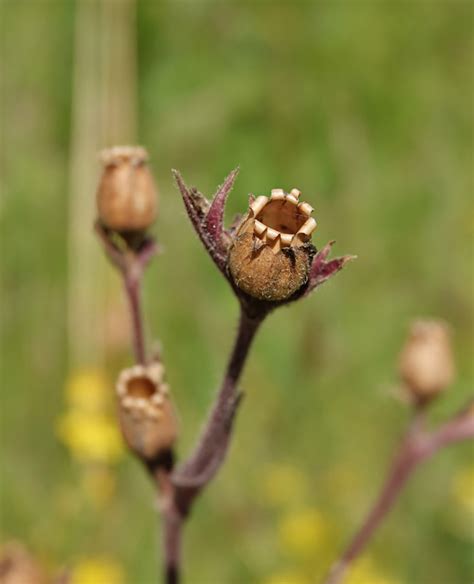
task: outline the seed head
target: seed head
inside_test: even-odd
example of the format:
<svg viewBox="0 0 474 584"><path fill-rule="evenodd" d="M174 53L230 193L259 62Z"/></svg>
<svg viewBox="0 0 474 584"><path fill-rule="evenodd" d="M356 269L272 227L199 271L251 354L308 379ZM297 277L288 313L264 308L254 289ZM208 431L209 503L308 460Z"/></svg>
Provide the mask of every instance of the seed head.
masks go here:
<svg viewBox="0 0 474 584"><path fill-rule="evenodd" d="M170 451L176 440L178 433L178 428L175 413L169 395L169 387L163 382L164 370L162 363L154 363L148 366L138 365L122 371L117 382L116 389L119 405L119 415L123 435L130 448L141 458L147 461L155 460L165 453Z"/></svg>
<svg viewBox="0 0 474 584"><path fill-rule="evenodd" d="M144 231L150 227L155 220L157 208L157 193L152 175L147 165L148 155L143 147L117 146L101 151L101 160L104 167L97 193L97 204L100 221L109 229L125 234Z"/></svg>
<svg viewBox="0 0 474 584"><path fill-rule="evenodd" d="M418 402L425 402L445 390L453 382L455 370L450 340L449 328L443 321L429 320L417 320L412 324L407 341L400 355L399 366L400 375L412 396Z"/></svg>
<svg viewBox="0 0 474 584"><path fill-rule="evenodd" d="M248 211L236 231L229 251L228 268L236 286L249 295L260 300L271 301L280 301L288 299L307 282L313 257L316 251L310 242L312 234L316 227L316 220L310 216L314 210L308 203L299 201L300 192L296 189L287 194L281 189L273 189L270 197L260 196L251 201Z"/></svg>
<svg viewBox="0 0 474 584"><path fill-rule="evenodd" d="M311 216L313 210L309 204L299 201L300 192L296 189L287 194L281 189L272 190L271 197L251 197L249 208L243 219L235 221L226 229L223 221L226 202L238 174L237 168L228 175L210 201L196 189L187 187L181 175L176 169L173 173L191 222L206 250L218 268L231 285L245 313L252 318L261 318L280 305L295 301L308 295L342 269L354 256L349 255L328 259L334 241L327 244L317 253L310 240L317 223Z"/></svg>

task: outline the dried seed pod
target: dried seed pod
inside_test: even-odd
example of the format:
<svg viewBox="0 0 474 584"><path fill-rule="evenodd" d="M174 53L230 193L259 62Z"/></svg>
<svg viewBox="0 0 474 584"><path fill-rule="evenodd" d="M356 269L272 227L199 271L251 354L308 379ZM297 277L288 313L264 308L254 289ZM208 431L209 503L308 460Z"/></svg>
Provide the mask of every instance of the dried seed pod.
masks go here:
<svg viewBox="0 0 474 584"><path fill-rule="evenodd" d="M22 544L12 541L4 545L0 551L0 582L3 584L45 584L47 580L40 565L34 557L26 550Z"/></svg>
<svg viewBox="0 0 474 584"><path fill-rule="evenodd" d="M421 402L427 401L445 390L454 379L455 369L450 340L449 328L443 321L429 320L417 320L412 324L408 338L400 355L399 366L400 375L409 391L416 401Z"/></svg>
<svg viewBox="0 0 474 584"><path fill-rule="evenodd" d="M170 451L177 438L178 432L177 422L173 406L170 400L168 386L163 382L164 370L162 363L154 363L147 366L139 365L123 370L119 376L116 387L119 405L119 415L122 432L129 447L141 458L148 461L155 460L165 453Z"/></svg>
<svg viewBox="0 0 474 584"><path fill-rule="evenodd" d="M293 189L289 194L280 189L273 189L270 197L260 196L251 201L248 212L235 232L228 256L228 265L230 273L236 286L254 298L274 302L288 299L307 282L312 259L316 251L310 242L311 236L317 225L315 219L311 217L313 209L308 203L299 201L300 191Z"/></svg>
<svg viewBox="0 0 474 584"><path fill-rule="evenodd" d="M104 166L97 193L97 204L100 221L108 228L121 233L138 232L144 231L151 226L155 219L157 210L157 192L152 175L147 165L148 155L144 148L127 146L117 146L101 151L101 160Z"/></svg>

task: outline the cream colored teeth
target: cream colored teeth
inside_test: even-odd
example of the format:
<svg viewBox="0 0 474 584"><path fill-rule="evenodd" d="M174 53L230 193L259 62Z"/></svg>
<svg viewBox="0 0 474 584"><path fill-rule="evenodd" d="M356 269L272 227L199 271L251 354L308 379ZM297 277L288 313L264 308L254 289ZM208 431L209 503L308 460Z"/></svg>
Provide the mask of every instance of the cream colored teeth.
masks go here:
<svg viewBox="0 0 474 584"><path fill-rule="evenodd" d="M256 200L249 206L252 211L255 217L261 212L268 202L268 197L264 196L260 196L256 198Z"/></svg>
<svg viewBox="0 0 474 584"><path fill-rule="evenodd" d="M144 375L145 375L145 368L141 365L136 365L131 368L130 373L129 379L133 376L140 377Z"/></svg>
<svg viewBox="0 0 474 584"><path fill-rule="evenodd" d="M125 396L121 401L122 405L126 408L129 409L133 407L135 402L134 398L133 398L129 396Z"/></svg>
<svg viewBox="0 0 474 584"><path fill-rule="evenodd" d="M150 399L153 404L157 405L161 405L164 401L164 397L163 395L159 393L155 393Z"/></svg>
<svg viewBox="0 0 474 584"><path fill-rule="evenodd" d="M163 378L164 370L164 366L160 363L156 362L148 366L148 376L151 380L157 384L161 382Z"/></svg>
<svg viewBox="0 0 474 584"><path fill-rule="evenodd" d="M254 228L255 232L258 236L262 236L265 232L267 228L264 224L257 220L255 220L254 224Z"/></svg>
<svg viewBox="0 0 474 584"><path fill-rule="evenodd" d="M298 200L294 195L290 194L288 194L287 196L286 194L285 201L288 202L289 202L295 205L298 205Z"/></svg>
<svg viewBox="0 0 474 584"><path fill-rule="evenodd" d="M312 206L305 202L298 204L298 207L301 212L309 217L310 217L314 210Z"/></svg>
<svg viewBox="0 0 474 584"><path fill-rule="evenodd" d="M280 235L279 231L276 230L268 227L266 233L266 239L269 241L273 241Z"/></svg>
<svg viewBox="0 0 474 584"><path fill-rule="evenodd" d="M298 246L309 240L316 227L316 220L310 216L314 210L308 203L299 201L301 191L294 187L288 194L281 188L271 189L271 197L259 196L249 204L253 220L249 227L253 224L253 233L269 246L270 246L275 254L283 247ZM294 233L281 232L264 223L277 224L280 212L282 225L290 220L299 224L305 220L302 226ZM281 202L281 208L276 205L272 205L265 211L267 204L277 201ZM287 203L296 207L294 212L290 206L285 208ZM291 220L289 215L295 213L295 218Z"/></svg>
<svg viewBox="0 0 474 584"><path fill-rule="evenodd" d="M277 188L279 189L272 189L271 194L271 199L274 200L281 200L285 198L285 193L283 189Z"/></svg>
<svg viewBox="0 0 474 584"><path fill-rule="evenodd" d="M298 231L295 236L297 238L303 241L307 241L316 228L317 224L316 220L313 218L309 218Z"/></svg>

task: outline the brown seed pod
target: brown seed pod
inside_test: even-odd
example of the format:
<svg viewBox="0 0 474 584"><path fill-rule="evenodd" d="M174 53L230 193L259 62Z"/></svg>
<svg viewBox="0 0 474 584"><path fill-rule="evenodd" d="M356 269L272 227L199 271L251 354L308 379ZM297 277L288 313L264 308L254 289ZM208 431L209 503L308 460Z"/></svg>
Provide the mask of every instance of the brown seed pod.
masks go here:
<svg viewBox="0 0 474 584"><path fill-rule="evenodd" d="M101 160L104 166L97 193L97 204L100 221L109 229L123 233L144 231L151 226L155 219L157 210L157 192L152 175L147 165L148 155L144 148L127 146L118 146L101 151Z"/></svg>
<svg viewBox="0 0 474 584"><path fill-rule="evenodd" d="M3 584L46 584L47 579L40 565L34 557L26 550L22 544L14 541L5 544L0 550L0 582Z"/></svg>
<svg viewBox="0 0 474 584"><path fill-rule="evenodd" d="M168 386L163 382L164 370L162 363L155 363L147 366L139 365L122 371L117 381L116 390L118 398L120 423L123 435L129 447L142 459L151 461L170 451L177 438L178 432L178 426L173 406L169 397Z"/></svg>
<svg viewBox="0 0 474 584"><path fill-rule="evenodd" d="M408 338L402 350L399 361L399 371L406 387L416 401L425 401L444 391L453 381L455 372L454 362L451 348L449 328L443 321L429 320L417 320L412 324Z"/></svg>
<svg viewBox="0 0 474 584"><path fill-rule="evenodd" d="M316 221L311 216L313 209L308 203L299 202L300 191L293 189L289 194L280 189L273 189L270 198L261 195L251 202L248 212L235 232L234 239L229 251L228 262L229 271L237 287L254 298L267 301L281 301L289 298L306 283L315 249L310 243L311 235L316 227Z"/></svg>

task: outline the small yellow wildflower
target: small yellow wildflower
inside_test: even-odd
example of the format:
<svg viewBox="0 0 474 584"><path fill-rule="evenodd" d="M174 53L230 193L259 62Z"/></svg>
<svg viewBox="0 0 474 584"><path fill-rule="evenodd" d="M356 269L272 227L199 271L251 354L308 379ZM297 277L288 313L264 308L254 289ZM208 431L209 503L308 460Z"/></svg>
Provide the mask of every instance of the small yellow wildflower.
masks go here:
<svg viewBox="0 0 474 584"><path fill-rule="evenodd" d="M71 580L71 584L124 584L125 580L123 571L118 563L110 559L104 558L88 558L78 563L73 570Z"/></svg>
<svg viewBox="0 0 474 584"><path fill-rule="evenodd" d="M263 471L262 493L266 501L273 505L278 506L287 504L293 502L301 502L306 490L307 484L307 480L304 474L297 468L289 464L273 464L267 466Z"/></svg>
<svg viewBox="0 0 474 584"><path fill-rule="evenodd" d="M400 582L380 573L371 558L364 557L351 567L346 577L345 584L401 584Z"/></svg>
<svg viewBox="0 0 474 584"><path fill-rule="evenodd" d="M459 506L469 513L474 514L474 465L473 467L461 469L453 478L451 491L453 498Z"/></svg>
<svg viewBox="0 0 474 584"><path fill-rule="evenodd" d="M68 403L72 408L78 408L89 411L101 411L111 402L113 393L111 388L105 375L102 371L95 369L86 369L75 373L68 379L66 386L66 395Z"/></svg>
<svg viewBox="0 0 474 584"><path fill-rule="evenodd" d="M99 370L93 369L86 369L72 374L66 385L66 396L68 404L68 409L59 419L57 427L58 436L69 449L74 457L84 463L111 463L117 460L124 450L122 440L115 418L109 411L113 393L107 382L106 376Z"/></svg>
<svg viewBox="0 0 474 584"><path fill-rule="evenodd" d="M263 584L311 584L309 580L305 577L299 573L295 572L288 571L274 574L264 581Z"/></svg>
<svg viewBox="0 0 474 584"><path fill-rule="evenodd" d="M124 450L121 436L116 421L103 414L88 413L80 410L70 410L60 418L57 429L59 436L75 457L83 462L93 462L108 463L113 462L119 458Z"/></svg>
<svg viewBox="0 0 474 584"><path fill-rule="evenodd" d="M317 509L309 508L290 513L283 518L278 527L278 533L280 546L286 551L292 555L299 557L308 557L314 555L314 552L323 546L327 537L328 531L327 523L320 513Z"/></svg>

